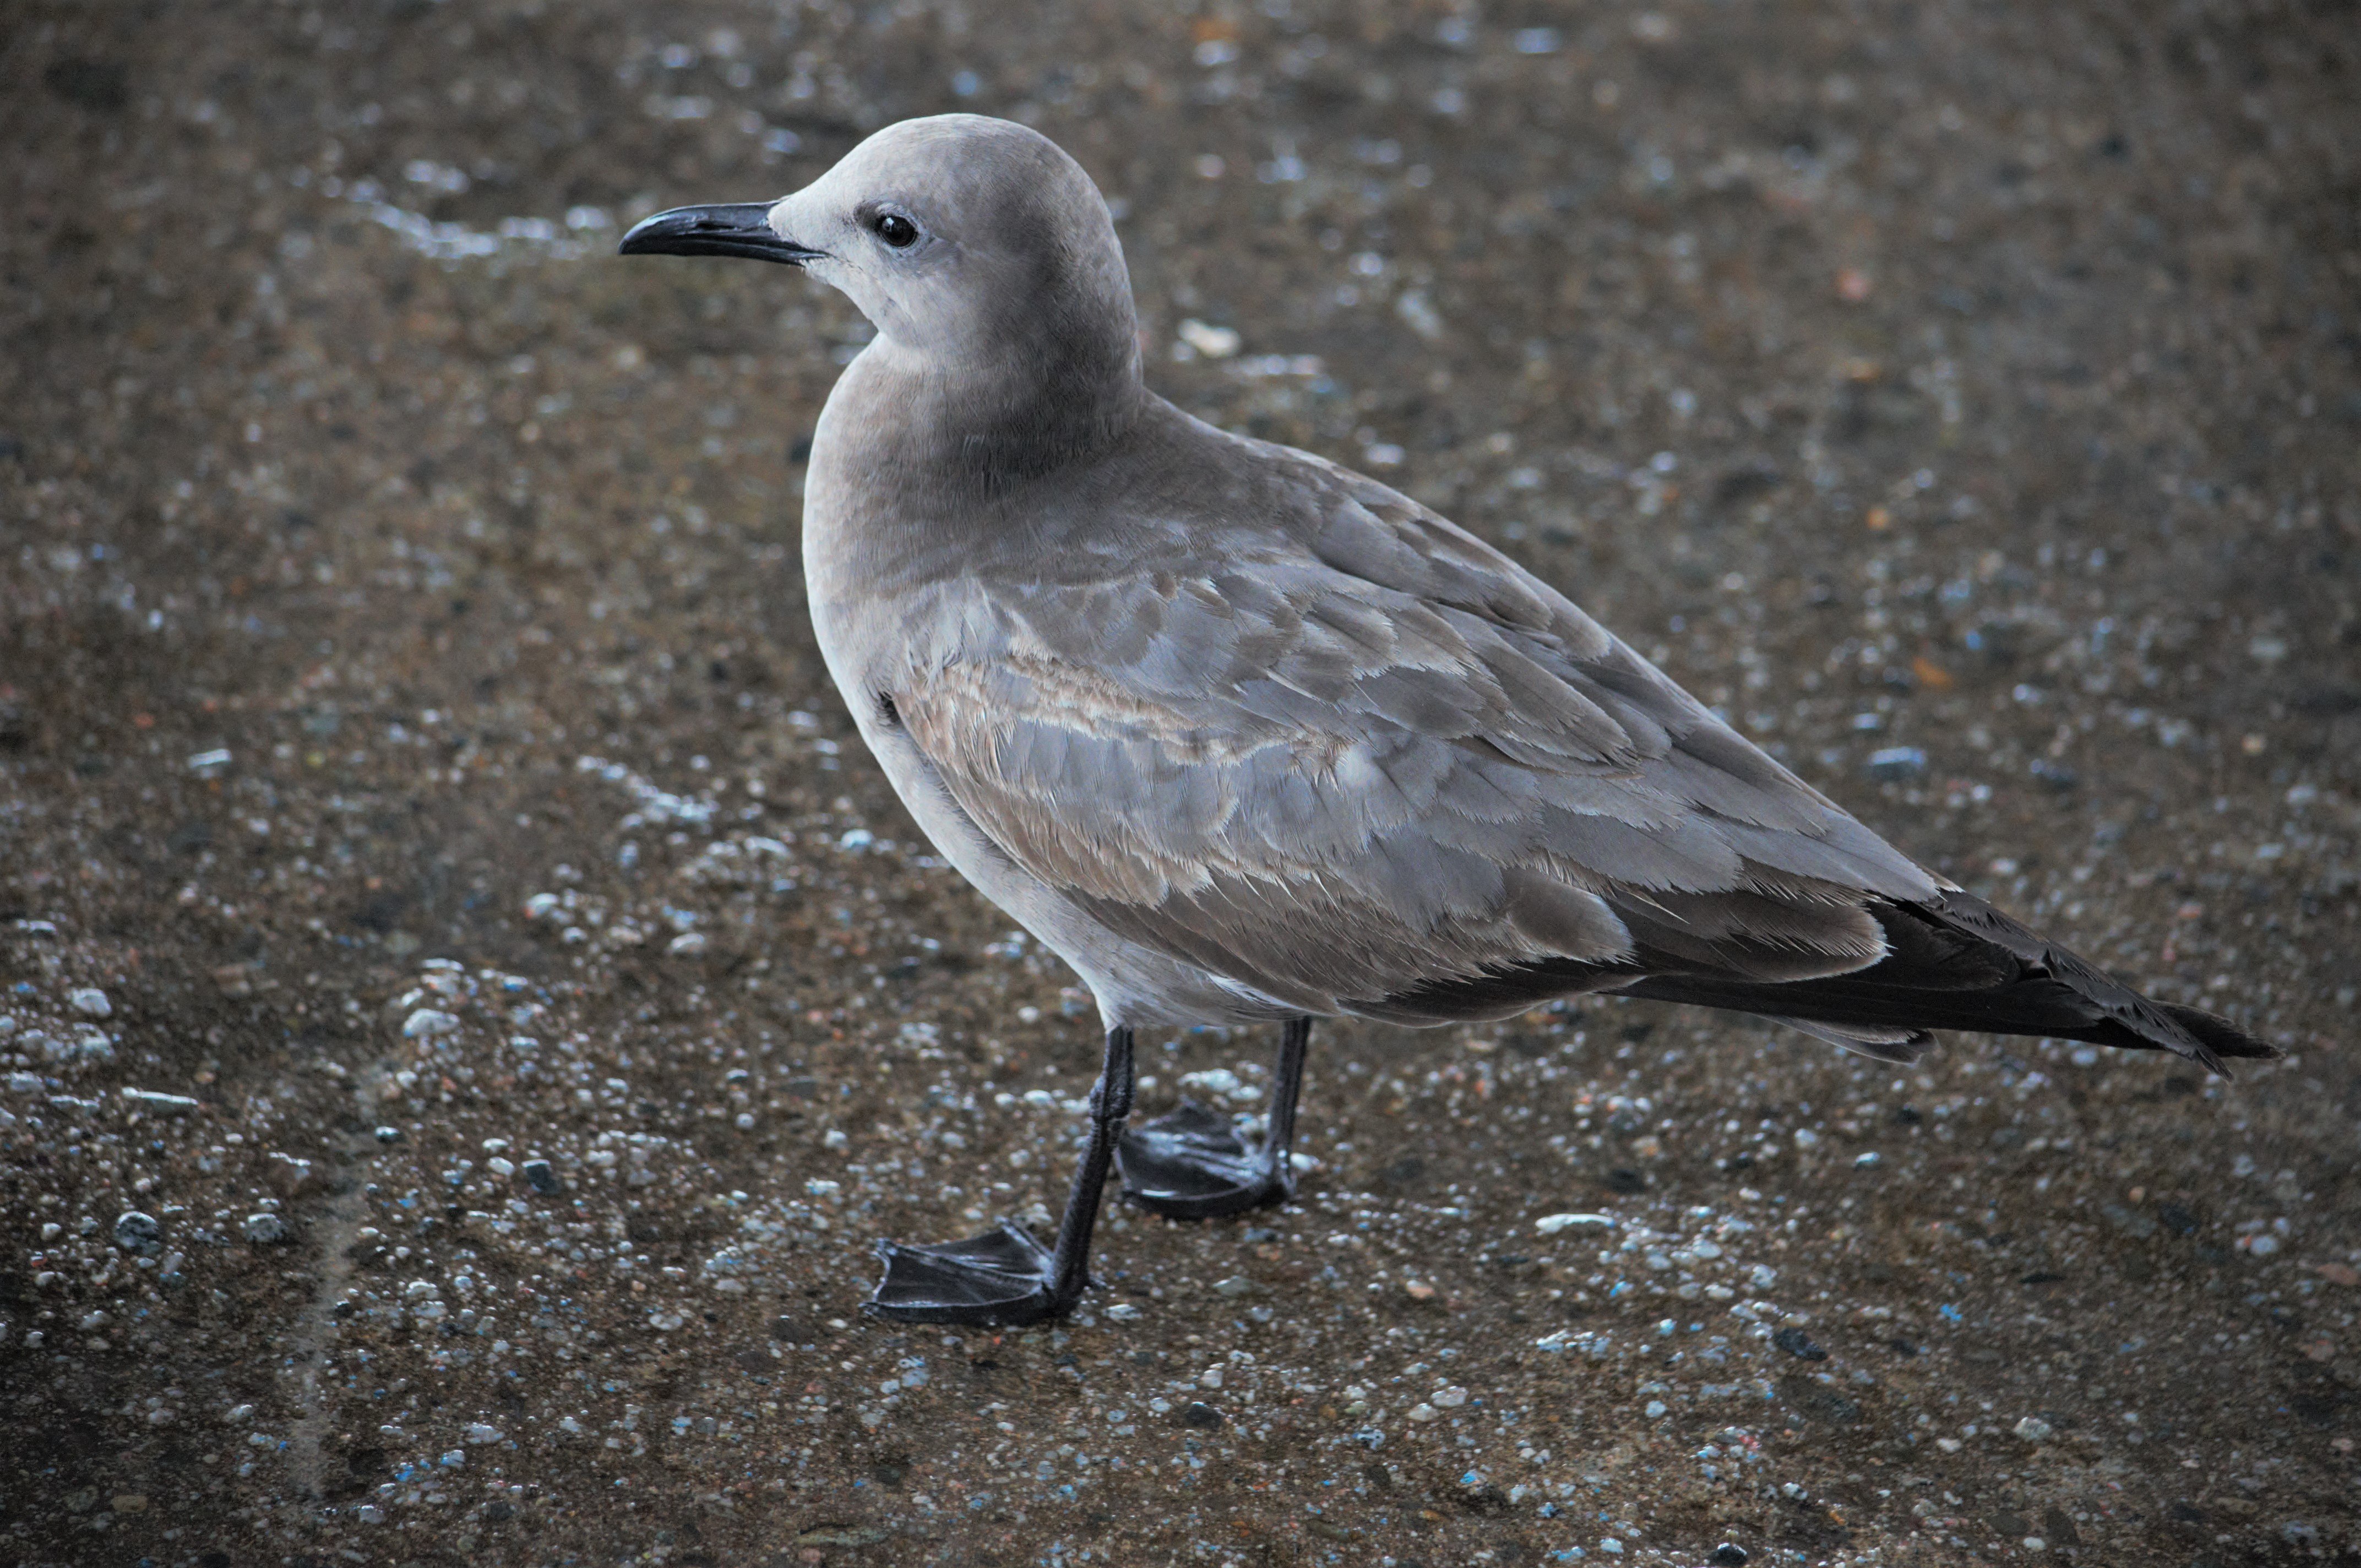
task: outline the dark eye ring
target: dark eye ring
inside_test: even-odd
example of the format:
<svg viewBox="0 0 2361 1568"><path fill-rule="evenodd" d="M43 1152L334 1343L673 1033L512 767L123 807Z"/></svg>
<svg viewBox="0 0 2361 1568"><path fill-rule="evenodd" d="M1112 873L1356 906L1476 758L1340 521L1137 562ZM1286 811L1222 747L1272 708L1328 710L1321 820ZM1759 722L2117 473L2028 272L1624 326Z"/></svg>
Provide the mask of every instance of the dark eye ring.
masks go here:
<svg viewBox="0 0 2361 1568"><path fill-rule="evenodd" d="M894 248L906 248L918 239L918 229L913 221L900 214L887 213L879 215L873 222L873 230L884 242Z"/></svg>

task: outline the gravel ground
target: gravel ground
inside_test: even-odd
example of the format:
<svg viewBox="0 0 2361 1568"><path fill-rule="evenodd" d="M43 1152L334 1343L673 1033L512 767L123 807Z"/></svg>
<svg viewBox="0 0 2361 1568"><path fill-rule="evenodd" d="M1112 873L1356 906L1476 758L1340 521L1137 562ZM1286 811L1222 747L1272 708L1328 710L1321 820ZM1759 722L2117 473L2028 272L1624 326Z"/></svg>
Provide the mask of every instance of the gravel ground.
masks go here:
<svg viewBox="0 0 2361 1568"><path fill-rule="evenodd" d="M2343 1051L2361 867L2358 28L2338 4L1794 3L1136 5L255 3L129 10L24 0L0 25L0 1556L37 1564L1519 1563L2356 1562L2361 1079ZM862 323L783 269L612 260L619 225L657 206L790 189L883 122L959 105L1015 115L1061 139L1118 201L1159 388L1210 418L1370 467L1530 562L1901 845L2163 994L2226 1010L2290 1053L2223 1085L2172 1061L1969 1037L1902 1071L1723 1015L1602 1003L1433 1035L1331 1025L1315 1035L1301 1201L1242 1223L1115 1220L1086 1310L1055 1332L910 1332L862 1318L874 1238L936 1239L1059 1200L1098 1044L1083 996L917 839L825 685L794 566L801 440ZM1269 1040L1206 1032L1144 1046L1143 1105L1256 1092Z"/></svg>

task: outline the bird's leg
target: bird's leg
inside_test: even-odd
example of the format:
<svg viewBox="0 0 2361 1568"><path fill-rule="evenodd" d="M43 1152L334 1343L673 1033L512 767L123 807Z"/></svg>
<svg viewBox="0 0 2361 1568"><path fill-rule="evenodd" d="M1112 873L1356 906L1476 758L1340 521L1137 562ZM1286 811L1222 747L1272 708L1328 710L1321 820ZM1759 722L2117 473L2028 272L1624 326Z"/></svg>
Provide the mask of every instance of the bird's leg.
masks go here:
<svg viewBox="0 0 2361 1568"><path fill-rule="evenodd" d="M872 1313L896 1321L1012 1328L1066 1315L1074 1308L1089 1283L1088 1256L1104 1185L1131 1106L1134 1071L1132 1030L1119 1026L1107 1034L1102 1075L1091 1096L1087 1140L1053 1246L1046 1249L1027 1230L1005 1218L994 1230L965 1240L930 1245L907 1245L883 1240L877 1247L886 1271L867 1306Z"/></svg>
<svg viewBox="0 0 2361 1568"><path fill-rule="evenodd" d="M1173 1218L1212 1218L1284 1203L1293 1196L1292 1138L1312 1020L1307 1017L1290 1020L1284 1029L1262 1146L1250 1149L1236 1135L1227 1115L1185 1099L1179 1110L1125 1133L1120 1144L1120 1159L1126 1196L1156 1212Z"/></svg>

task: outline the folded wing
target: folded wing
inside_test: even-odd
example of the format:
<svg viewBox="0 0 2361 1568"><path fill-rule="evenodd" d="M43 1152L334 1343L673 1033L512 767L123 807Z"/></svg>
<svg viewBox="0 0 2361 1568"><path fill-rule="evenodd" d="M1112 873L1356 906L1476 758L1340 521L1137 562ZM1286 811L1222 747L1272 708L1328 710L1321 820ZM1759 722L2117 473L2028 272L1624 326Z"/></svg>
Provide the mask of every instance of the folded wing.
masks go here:
<svg viewBox="0 0 2361 1568"><path fill-rule="evenodd" d="M1850 1048L1906 1058L1934 1025L2056 1034L2026 977L2075 996L2088 966L2060 979L2059 954L1911 862L1742 738L1557 593L1466 533L1384 488L1299 454L1283 502L1248 527L1190 531L1213 543L1187 558L1111 576L981 586L965 647L892 694L902 722L960 807L1011 858L1119 933L1308 1013L1346 1012L1413 1023L1506 1015L1551 996L1601 990L1736 1007L1792 1021ZM2122 1027L2202 1060L2224 1047L2136 996ZM2015 1003L1967 1005L1967 998L2013 987Z"/></svg>

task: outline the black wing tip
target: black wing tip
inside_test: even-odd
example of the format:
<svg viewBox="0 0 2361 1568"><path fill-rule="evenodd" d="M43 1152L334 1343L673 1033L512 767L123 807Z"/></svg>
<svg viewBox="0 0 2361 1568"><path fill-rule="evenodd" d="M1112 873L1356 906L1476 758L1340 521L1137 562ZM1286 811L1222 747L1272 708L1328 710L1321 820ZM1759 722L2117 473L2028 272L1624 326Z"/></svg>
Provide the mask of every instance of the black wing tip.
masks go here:
<svg viewBox="0 0 2361 1568"><path fill-rule="evenodd" d="M2200 1008L2155 1000L2037 935L1984 902L1964 893L1950 892L1928 904L1887 903L1877 906L1911 916L1907 924L1886 922L1890 938L1901 943L1914 930L1963 939L1990 952L1998 969L1960 968L1971 952L1916 946L1857 973L1784 982L1676 972L1641 972L1569 959L1542 959L1445 981L1427 981L1378 999L1345 1003L1349 1012L1410 1026L1506 1018L1544 1001L1588 992L1752 1013L1874 1058L1906 1064L1932 1047L1936 1029L2072 1040L2117 1049L2169 1051L2226 1080L2231 1060L2279 1060L2286 1053L2225 1018ZM1888 978L1883 971L1899 968L1916 971Z"/></svg>
<svg viewBox="0 0 2361 1568"><path fill-rule="evenodd" d="M2109 1017L2098 1031L2069 1031L2066 1036L2121 1048L2162 1049L2180 1055L2225 1080L2231 1076L2224 1059L2275 1060L2286 1053L2223 1017L2202 1009L2144 997L2132 983L2106 973L2021 925L1984 901L1959 890L1948 890L1934 905L1919 906L2047 970L2052 979L2097 1006Z"/></svg>
<svg viewBox="0 0 2361 1568"><path fill-rule="evenodd" d="M2231 1021L2203 1010L2177 1003L2154 1003L2157 1007L2197 1043L2201 1049L2193 1058L2215 1075L2226 1080L2233 1076L2223 1059L2276 1061L2287 1054L2279 1047L2247 1033Z"/></svg>

